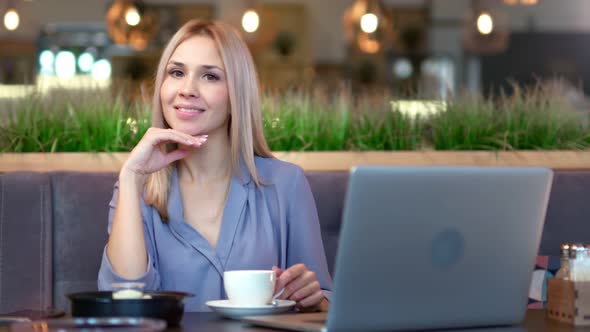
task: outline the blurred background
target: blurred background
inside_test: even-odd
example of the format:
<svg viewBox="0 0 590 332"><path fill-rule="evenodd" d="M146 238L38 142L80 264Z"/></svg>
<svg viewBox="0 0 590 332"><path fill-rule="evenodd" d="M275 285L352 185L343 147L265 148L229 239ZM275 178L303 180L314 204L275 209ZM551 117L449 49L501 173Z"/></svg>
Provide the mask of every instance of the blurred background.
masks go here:
<svg viewBox="0 0 590 332"><path fill-rule="evenodd" d="M359 150L418 149L577 149L590 147L589 113L590 71L590 0L205 0L1 0L0 9L0 93L0 151L129 151L149 125L149 104L157 62L165 43L182 24L194 18L223 20L240 30L254 57L264 92L263 109L265 132L274 150ZM460 98L466 94L477 99Z"/></svg>
<svg viewBox="0 0 590 332"><path fill-rule="evenodd" d="M0 2L0 14L4 18L0 34L0 96L11 96L24 91L14 88L39 84L73 86L91 82L106 86L114 79L127 79L139 85L151 81L161 49L176 29L191 18L218 19L228 22L242 31L255 58L263 86L274 90L304 85L332 89L348 84L361 90L383 88L402 93L419 93L432 98L443 98L463 89L488 93L502 87L509 87L509 82L530 83L542 78L561 78L586 92L590 89L584 82L590 77L588 59L590 35L589 0L388 0L288 0L159 0L134 1L76 0L11 0Z"/></svg>

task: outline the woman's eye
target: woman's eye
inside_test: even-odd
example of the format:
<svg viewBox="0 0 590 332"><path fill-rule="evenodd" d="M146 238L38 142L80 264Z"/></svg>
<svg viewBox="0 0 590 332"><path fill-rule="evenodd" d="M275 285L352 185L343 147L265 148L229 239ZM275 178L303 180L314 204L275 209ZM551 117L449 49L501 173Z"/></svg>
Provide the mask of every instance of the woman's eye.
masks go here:
<svg viewBox="0 0 590 332"><path fill-rule="evenodd" d="M219 77L213 74L205 74L204 77L205 80L210 81L216 81L220 78Z"/></svg>
<svg viewBox="0 0 590 332"><path fill-rule="evenodd" d="M169 70L169 75L173 77L182 77L183 74L182 71L178 70L171 70L170 72Z"/></svg>

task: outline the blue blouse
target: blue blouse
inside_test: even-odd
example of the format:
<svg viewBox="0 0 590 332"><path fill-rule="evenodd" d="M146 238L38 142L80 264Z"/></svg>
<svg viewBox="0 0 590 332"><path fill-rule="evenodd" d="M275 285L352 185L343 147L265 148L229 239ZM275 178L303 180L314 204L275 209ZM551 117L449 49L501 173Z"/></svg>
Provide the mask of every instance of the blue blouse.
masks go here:
<svg viewBox="0 0 590 332"><path fill-rule="evenodd" d="M169 223L163 223L156 209L141 202L141 208L148 259L148 268L145 274L138 279L128 280L115 273L104 250L98 277L98 289L110 291L112 282L136 281L145 283L145 288L155 290L182 291L192 293L195 297L187 298L185 305L186 311L209 311L205 301L227 298L223 286L223 272L227 270L254 269L270 269L274 265L284 269L298 263L303 263L315 273L325 294L329 299L332 283L326 261L315 202L308 183L301 168L295 165L275 159L256 157L255 163L263 183L261 187L256 186L246 168L242 165L241 169L242 177L234 174L230 181L230 189L224 211L217 247L213 248L205 238L184 220L184 212L176 169L172 174L168 205ZM118 185L116 184L110 205L108 230L110 234L117 199Z"/></svg>

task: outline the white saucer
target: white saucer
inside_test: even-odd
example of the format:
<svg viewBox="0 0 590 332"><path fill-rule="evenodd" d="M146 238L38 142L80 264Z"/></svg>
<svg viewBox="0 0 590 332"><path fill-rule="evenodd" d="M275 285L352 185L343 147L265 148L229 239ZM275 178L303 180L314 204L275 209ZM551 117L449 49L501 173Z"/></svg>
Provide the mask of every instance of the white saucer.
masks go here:
<svg viewBox="0 0 590 332"><path fill-rule="evenodd" d="M276 300L278 305L273 305L251 306L247 307L234 305L229 302L229 300L215 300L206 302L206 305L214 311L228 318L239 319L244 316L261 315L266 315L282 313L287 311L294 307L296 303L295 301L287 300Z"/></svg>

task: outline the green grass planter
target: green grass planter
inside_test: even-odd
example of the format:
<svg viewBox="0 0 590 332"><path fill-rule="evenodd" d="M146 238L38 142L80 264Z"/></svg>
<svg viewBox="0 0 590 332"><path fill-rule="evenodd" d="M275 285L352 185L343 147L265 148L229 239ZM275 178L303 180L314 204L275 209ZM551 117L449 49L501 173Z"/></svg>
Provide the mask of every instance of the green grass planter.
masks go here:
<svg viewBox="0 0 590 332"><path fill-rule="evenodd" d="M528 90L516 89L514 94L493 99L476 96L461 97L447 102L445 110L429 116L415 117L405 114L390 97L354 98L344 94L331 98L303 93L289 93L281 95L266 94L263 98L263 114L264 130L272 151L370 151L469 150L505 151L524 150L584 150L590 147L590 132L584 124L586 120L558 95L541 86ZM128 102L121 97L97 88L77 91L55 91L49 94L33 94L26 99L12 100L0 106L3 118L0 122L0 152L129 152L149 127L149 103L140 101Z"/></svg>

